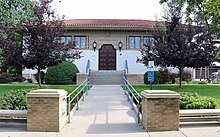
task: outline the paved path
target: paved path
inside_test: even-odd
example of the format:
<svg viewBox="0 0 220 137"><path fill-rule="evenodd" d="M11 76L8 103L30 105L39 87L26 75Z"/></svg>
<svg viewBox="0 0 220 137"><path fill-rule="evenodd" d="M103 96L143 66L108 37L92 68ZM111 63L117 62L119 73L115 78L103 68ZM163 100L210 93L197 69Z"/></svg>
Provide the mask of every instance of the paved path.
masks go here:
<svg viewBox="0 0 220 137"><path fill-rule="evenodd" d="M136 123L136 116L131 108L126 96L124 92L120 86L109 85L105 86L97 86L95 84L89 92L89 95L85 99L85 100L80 107L80 109L76 112L74 116L71 120L71 124L67 125L63 131L59 135L59 137L63 136L68 137L72 137L74 134L76 137L83 136L92 136L101 137L110 136L108 137L115 136L119 136L124 137L129 135L133 137L135 136L139 137L140 136L144 136L148 137L148 133L140 126Z"/></svg>
<svg viewBox="0 0 220 137"><path fill-rule="evenodd" d="M200 125L186 125L181 127L179 131L157 132L146 132L142 127L137 124L136 120L136 116L131 108L126 96L120 86L108 85L102 86L93 86L85 100L80 106L79 110L76 112L71 120L71 123L66 125L64 129L60 133L54 132L26 132L26 125L13 125L15 124L1 125L0 123L0 137L220 137L220 124Z"/></svg>

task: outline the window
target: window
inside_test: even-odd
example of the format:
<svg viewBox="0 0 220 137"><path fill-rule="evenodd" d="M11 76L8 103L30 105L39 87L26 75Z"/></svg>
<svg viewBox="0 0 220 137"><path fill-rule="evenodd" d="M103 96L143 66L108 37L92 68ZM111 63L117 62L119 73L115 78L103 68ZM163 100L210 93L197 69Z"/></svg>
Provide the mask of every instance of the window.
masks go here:
<svg viewBox="0 0 220 137"><path fill-rule="evenodd" d="M86 37L87 36L75 36L74 39L76 46L76 48L86 48L86 42L87 44Z"/></svg>
<svg viewBox="0 0 220 137"><path fill-rule="evenodd" d="M154 38L153 37L145 36L143 39L143 47L145 48L149 46L152 48L153 48L155 44L154 43Z"/></svg>
<svg viewBox="0 0 220 137"><path fill-rule="evenodd" d="M72 36L62 36L60 40L61 43L66 44L72 43Z"/></svg>
<svg viewBox="0 0 220 137"><path fill-rule="evenodd" d="M130 36L129 39L129 48L132 49L140 49L140 48L141 43L140 45L141 41L140 39L142 39L138 36Z"/></svg>

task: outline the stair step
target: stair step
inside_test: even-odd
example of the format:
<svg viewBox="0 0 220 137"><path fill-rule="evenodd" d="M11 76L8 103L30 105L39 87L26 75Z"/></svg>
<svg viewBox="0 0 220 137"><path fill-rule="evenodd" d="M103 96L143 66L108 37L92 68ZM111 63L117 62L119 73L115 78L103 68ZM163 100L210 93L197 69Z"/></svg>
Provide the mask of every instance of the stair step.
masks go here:
<svg viewBox="0 0 220 137"><path fill-rule="evenodd" d="M90 83L96 85L119 85L123 83L122 76L123 78L124 72L122 71L91 71L91 76L90 74L91 80L90 78Z"/></svg>

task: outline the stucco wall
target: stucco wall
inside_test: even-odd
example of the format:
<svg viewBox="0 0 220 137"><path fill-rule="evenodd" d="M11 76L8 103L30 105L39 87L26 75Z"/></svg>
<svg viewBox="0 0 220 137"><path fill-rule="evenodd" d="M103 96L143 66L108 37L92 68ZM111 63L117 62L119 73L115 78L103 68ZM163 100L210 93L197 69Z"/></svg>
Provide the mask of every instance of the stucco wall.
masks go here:
<svg viewBox="0 0 220 137"><path fill-rule="evenodd" d="M138 56L139 58L141 57L140 52L141 51L129 50L122 50L121 53L118 49L117 51L116 58L116 69L119 70L124 70L125 66L125 60L128 60L128 65L129 73L136 74L142 74L146 72L147 71L146 66L145 66L141 63L137 63L136 61ZM75 61L75 63L77 66L80 72L83 73L86 71L86 65L88 60L92 61L91 62L91 70L98 70L98 64L99 66L98 57L98 52L100 51L96 50L95 52L92 50L83 50L82 55L83 56L82 58Z"/></svg>
<svg viewBox="0 0 220 137"><path fill-rule="evenodd" d="M137 57L141 58L141 55L139 49L129 49L128 46L128 37L131 36L145 36L150 35L145 32L147 31L67 31L66 35L70 35L74 37L74 36L78 36L82 35L87 36L87 42L86 49L78 49L82 51L83 51L81 55L82 55L82 59L75 60L75 64L76 64L80 72L80 73L84 73L86 70L86 66L88 59L91 61L91 69L94 70L98 70L98 54L99 50L103 44L112 44L116 50L117 54L116 55L116 69L119 70L124 70L125 62L125 60L128 60L129 73L138 74L142 74L146 72L146 68L143 64L139 63L136 63ZM37 72L34 70L29 70L25 69L22 74L34 74ZM92 45L95 40L97 43L97 47L94 53ZM120 52L118 48L118 44L121 40L122 44L122 51ZM142 39L141 41L141 46L142 44Z"/></svg>

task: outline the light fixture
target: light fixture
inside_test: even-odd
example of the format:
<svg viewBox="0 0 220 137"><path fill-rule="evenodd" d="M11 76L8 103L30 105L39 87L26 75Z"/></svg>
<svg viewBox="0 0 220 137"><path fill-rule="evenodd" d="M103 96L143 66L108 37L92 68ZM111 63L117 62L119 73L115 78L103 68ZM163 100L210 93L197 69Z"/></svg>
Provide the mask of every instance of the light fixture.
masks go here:
<svg viewBox="0 0 220 137"><path fill-rule="evenodd" d="M95 51L97 46L97 42L95 41L93 43L93 47L95 53Z"/></svg>
<svg viewBox="0 0 220 137"><path fill-rule="evenodd" d="M121 52L122 47L122 43L121 40L118 44L119 51Z"/></svg>

